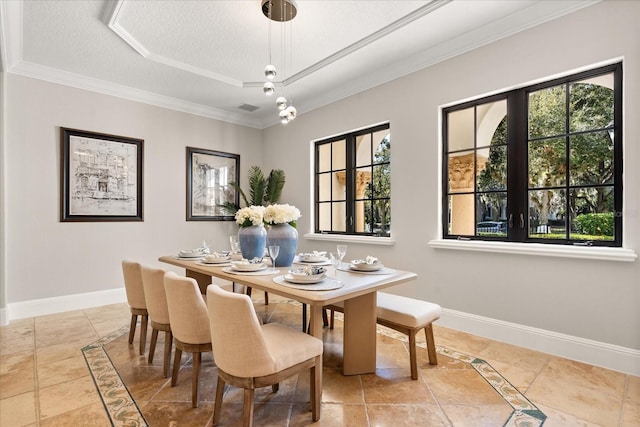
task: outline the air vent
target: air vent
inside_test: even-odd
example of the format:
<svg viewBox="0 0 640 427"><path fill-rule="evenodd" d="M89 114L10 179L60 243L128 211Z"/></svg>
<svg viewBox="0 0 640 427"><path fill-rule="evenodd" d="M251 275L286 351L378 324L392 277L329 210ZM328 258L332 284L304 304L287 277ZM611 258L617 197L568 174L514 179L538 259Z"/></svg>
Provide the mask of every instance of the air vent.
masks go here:
<svg viewBox="0 0 640 427"><path fill-rule="evenodd" d="M258 109L259 107L250 104L244 103L237 107L240 109L248 112L252 112Z"/></svg>

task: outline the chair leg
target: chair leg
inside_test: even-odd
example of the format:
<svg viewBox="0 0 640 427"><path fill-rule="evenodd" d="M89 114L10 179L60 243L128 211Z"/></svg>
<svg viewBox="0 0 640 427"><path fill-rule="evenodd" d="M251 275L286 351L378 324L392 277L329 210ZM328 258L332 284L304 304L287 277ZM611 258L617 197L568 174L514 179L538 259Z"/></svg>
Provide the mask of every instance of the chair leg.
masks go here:
<svg viewBox="0 0 640 427"><path fill-rule="evenodd" d="M172 346L173 339L171 331L165 331L164 357L163 371L163 375L166 379L168 376L170 361Z"/></svg>
<svg viewBox="0 0 640 427"><path fill-rule="evenodd" d="M302 305L302 331L306 333L307 331L307 306L304 302Z"/></svg>
<svg viewBox="0 0 640 427"><path fill-rule="evenodd" d="M132 344L134 338L135 332L137 325L137 315L135 314L131 314L131 319L129 335L129 341L128 339L129 344Z"/></svg>
<svg viewBox="0 0 640 427"><path fill-rule="evenodd" d="M254 389L250 388L251 389L244 389L243 415L243 426L247 427L251 427L253 424L253 405Z"/></svg>
<svg viewBox="0 0 640 427"><path fill-rule="evenodd" d="M316 357L315 364L310 371L310 398L312 413L312 417L313 421L317 421L320 419L322 386L322 355Z"/></svg>
<svg viewBox="0 0 640 427"><path fill-rule="evenodd" d="M213 421L213 425L219 424L221 412L222 401L224 392L225 384L224 380L219 376L218 377L215 399L214 408Z"/></svg>
<svg viewBox="0 0 640 427"><path fill-rule="evenodd" d="M177 383L178 372L180 368L180 364L181 360L182 350L177 347L177 344L176 347L174 360L174 363L172 372L171 387L175 387Z"/></svg>
<svg viewBox="0 0 640 427"><path fill-rule="evenodd" d="M153 362L155 350L157 342L158 334L158 330L154 328L152 328L152 332L149 350L148 359L148 364L152 364Z"/></svg>
<svg viewBox="0 0 640 427"><path fill-rule="evenodd" d="M411 378L416 381L418 377L417 366L416 343L416 330L410 330L408 335L409 341L410 360Z"/></svg>
<svg viewBox="0 0 640 427"><path fill-rule="evenodd" d="M148 320L148 315L144 314L141 317L141 324L140 345L139 354L142 355L145 353L146 343L147 330Z"/></svg>
<svg viewBox="0 0 640 427"><path fill-rule="evenodd" d="M424 327L429 360L430 365L437 365L437 356L434 337L432 323Z"/></svg>
<svg viewBox="0 0 640 427"><path fill-rule="evenodd" d="M199 404L199 376L201 361L201 352L193 352L192 387L192 407L197 408Z"/></svg>

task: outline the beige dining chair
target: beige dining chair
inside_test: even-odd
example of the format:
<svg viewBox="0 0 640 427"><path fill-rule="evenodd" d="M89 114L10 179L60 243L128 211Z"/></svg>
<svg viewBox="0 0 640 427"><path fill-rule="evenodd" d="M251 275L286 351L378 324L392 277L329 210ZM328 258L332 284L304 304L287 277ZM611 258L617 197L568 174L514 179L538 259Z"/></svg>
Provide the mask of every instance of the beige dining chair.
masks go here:
<svg viewBox="0 0 640 427"><path fill-rule="evenodd" d="M142 355L145 353L147 332L148 314L143 284L142 281L141 266L139 263L127 260L122 260L122 266L127 300L131 313L131 319L128 343L132 345L137 325L138 316L141 316L141 322L139 348L139 354Z"/></svg>
<svg viewBox="0 0 640 427"><path fill-rule="evenodd" d="M152 331L148 357L148 363L152 365L159 331L164 331L164 347L163 376L168 378L173 339L165 290L164 285L164 276L166 272L164 269L160 269L142 266L142 279Z"/></svg>
<svg viewBox="0 0 640 427"><path fill-rule="evenodd" d="M177 383L178 372L180 368L181 357L183 351L193 353L192 380L192 407L196 408L199 404L199 376L202 352L212 352L211 338L207 308L204 298L195 279L179 276L171 271L164 274L164 283L171 327L176 348L172 373L171 386L174 387Z"/></svg>
<svg viewBox="0 0 640 427"><path fill-rule="evenodd" d="M276 323L260 324L251 300L247 295L226 291L215 285L210 285L207 290L207 300L214 359L218 369L218 379L214 406L213 425L218 424L220 420L222 400L226 384L244 389L243 416L243 426L253 425L253 399L255 388L271 386L274 393L278 391L279 382L298 373L308 370L310 375L310 402L313 421L319 421L322 386L322 364L323 344L321 340L304 333Z"/></svg>

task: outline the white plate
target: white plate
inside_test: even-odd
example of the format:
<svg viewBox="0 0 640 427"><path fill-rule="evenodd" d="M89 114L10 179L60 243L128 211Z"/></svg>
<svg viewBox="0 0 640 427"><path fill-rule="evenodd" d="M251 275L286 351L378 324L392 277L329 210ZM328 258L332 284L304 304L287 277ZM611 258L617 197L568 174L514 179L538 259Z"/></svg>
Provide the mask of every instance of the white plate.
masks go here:
<svg viewBox="0 0 640 427"><path fill-rule="evenodd" d="M208 264L219 264L226 263L230 262L230 258L221 258L214 260L209 260L205 257L202 261L203 263Z"/></svg>
<svg viewBox="0 0 640 427"><path fill-rule="evenodd" d="M321 282L326 276L321 277L319 278L313 277L304 279L295 277L290 274L286 274L285 276L284 274L284 279L288 282L294 283L297 284L313 284Z"/></svg>
<svg viewBox="0 0 640 427"><path fill-rule="evenodd" d="M200 252L196 253L195 252L193 253L178 253L178 257L183 258L196 258L203 257L204 255L204 254Z"/></svg>
<svg viewBox="0 0 640 427"><path fill-rule="evenodd" d="M385 267L382 263L368 264L361 263L363 264L350 264L350 268L357 271L376 271L380 270Z"/></svg>
<svg viewBox="0 0 640 427"><path fill-rule="evenodd" d="M236 264L232 264L231 266L232 270L240 272L252 272L264 270L268 267L263 263L264 264L243 264L239 266Z"/></svg>

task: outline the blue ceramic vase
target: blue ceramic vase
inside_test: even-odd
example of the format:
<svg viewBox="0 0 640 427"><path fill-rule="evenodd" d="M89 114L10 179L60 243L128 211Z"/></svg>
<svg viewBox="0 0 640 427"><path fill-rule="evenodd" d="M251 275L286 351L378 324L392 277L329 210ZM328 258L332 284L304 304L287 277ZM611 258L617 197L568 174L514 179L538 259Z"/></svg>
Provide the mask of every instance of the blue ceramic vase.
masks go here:
<svg viewBox="0 0 640 427"><path fill-rule="evenodd" d="M260 258L264 257L267 238L267 231L263 225L259 225L257 226L241 227L238 232L238 240L243 258L249 259L250 260L254 258Z"/></svg>
<svg viewBox="0 0 640 427"><path fill-rule="evenodd" d="M296 254L298 238L298 233L296 229L287 223L282 224L269 225L267 232L267 247L269 246L276 245L280 247L278 256L276 257L275 264L276 267L286 267L291 266L294 258Z"/></svg>

